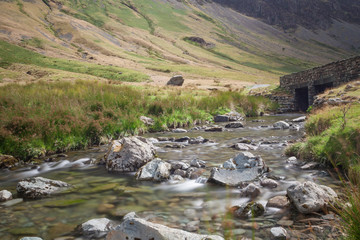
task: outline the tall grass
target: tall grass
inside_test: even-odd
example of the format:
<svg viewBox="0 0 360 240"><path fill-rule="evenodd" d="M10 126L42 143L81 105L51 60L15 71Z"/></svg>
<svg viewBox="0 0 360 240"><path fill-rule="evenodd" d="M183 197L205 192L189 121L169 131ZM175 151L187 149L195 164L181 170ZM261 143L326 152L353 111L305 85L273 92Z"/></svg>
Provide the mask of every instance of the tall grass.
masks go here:
<svg viewBox="0 0 360 240"><path fill-rule="evenodd" d="M224 92L212 93L170 89L140 89L135 87L114 85L94 82L78 81L74 82L61 82L53 83L39 82L23 86L12 84L0 87L0 153L13 155L18 158L25 160L47 154L82 148L92 145L96 145L121 136L141 133L145 131L160 131L171 127L192 125L196 122L210 121L213 119L212 115L218 113L222 109L233 109L243 112L248 115L254 115L273 106L268 100L246 96L239 92ZM138 119L143 115L153 118L156 123L152 126L147 126Z"/></svg>

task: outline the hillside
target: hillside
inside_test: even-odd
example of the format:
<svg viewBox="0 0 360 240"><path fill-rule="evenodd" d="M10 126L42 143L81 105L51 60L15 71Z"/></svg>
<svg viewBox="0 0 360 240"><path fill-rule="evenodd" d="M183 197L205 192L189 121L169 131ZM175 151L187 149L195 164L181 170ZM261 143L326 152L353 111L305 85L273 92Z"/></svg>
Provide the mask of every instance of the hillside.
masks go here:
<svg viewBox="0 0 360 240"><path fill-rule="evenodd" d="M145 82L156 85L163 85L173 74L183 74L187 79L186 84L193 87L208 88L229 86L238 88L256 83L277 83L279 76L347 57L358 52L360 45L360 28L355 4L352 12L336 15L336 5L329 16L319 16L326 25L309 22L300 22L301 15L291 12L285 18L282 13L287 8L279 9L280 13L274 13L275 5L261 1L250 3L240 0L236 5L234 1L164 0L127 0L115 1L65 0L61 1L43 0L14 0L0 2L0 22L1 56L0 83L36 81L88 79L134 82ZM276 16L280 21L267 21L267 14ZM190 40L192 37L201 37L205 44ZM320 4L315 4L319 12L327 8ZM340 4L339 12L343 12L345 4ZM262 9L259 14L256 10L257 5ZM286 19L294 19L289 25ZM32 55L31 51L39 53Z"/></svg>

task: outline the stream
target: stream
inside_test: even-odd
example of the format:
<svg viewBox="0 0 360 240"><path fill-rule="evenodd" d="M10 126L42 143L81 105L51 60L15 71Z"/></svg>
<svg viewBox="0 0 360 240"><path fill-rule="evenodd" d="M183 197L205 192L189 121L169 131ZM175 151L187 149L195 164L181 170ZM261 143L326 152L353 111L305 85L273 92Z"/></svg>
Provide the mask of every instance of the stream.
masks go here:
<svg viewBox="0 0 360 240"><path fill-rule="evenodd" d="M230 207L250 200L239 196L239 189L207 183L200 181L209 176L212 167L221 165L227 160L236 156L239 151L229 147L244 138L258 142L258 148L249 152L261 156L271 170L269 174L278 178L279 187L273 189L261 188L261 194L255 200L265 206L269 198L279 195L285 195L288 187L296 181L302 182L309 180L331 187L336 191L341 187L341 183L330 176L326 170L302 170L297 166L287 163L283 152L287 144L302 137L304 133L303 127L298 131L288 130L275 130L270 127L279 120L289 120L302 116L298 114L287 114L246 119L245 127L218 132L206 132L202 130L192 130L186 133L149 133L143 136L148 138L167 137L201 136L213 141L202 144L190 144L181 149L164 148L168 142L156 143L158 157L164 160L175 160L189 162L195 158L206 161L206 170L201 179L187 180L180 182L170 181L161 183L135 181L134 174L122 174L108 173L103 165L88 164L89 160L99 159L107 151L107 145L86 150L67 153L67 157L63 157L54 162L48 162L12 171L0 169L0 190L6 189L13 193L14 199L0 204L0 239L19 239L23 236L37 236L45 239L74 239L74 230L76 226L90 219L104 217L120 222L124 214L133 211L147 220L173 227L204 234L218 234L231 239L240 239L244 237L260 239L270 239L268 228L281 225L286 229L292 229L302 234L307 226L303 216L294 210L285 211L275 208L267 208L263 216L251 219L233 219L224 213ZM22 178L37 176L64 181L75 187L66 192L38 200L24 201L20 198L16 198L16 185ZM319 239L330 239L325 227L322 231L310 231L309 239L313 236Z"/></svg>

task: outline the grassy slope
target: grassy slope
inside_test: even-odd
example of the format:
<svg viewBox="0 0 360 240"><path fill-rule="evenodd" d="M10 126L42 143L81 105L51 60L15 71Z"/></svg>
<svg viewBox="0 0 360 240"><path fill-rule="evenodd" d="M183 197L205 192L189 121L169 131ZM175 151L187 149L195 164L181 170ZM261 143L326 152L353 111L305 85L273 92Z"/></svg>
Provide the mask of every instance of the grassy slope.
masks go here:
<svg viewBox="0 0 360 240"><path fill-rule="evenodd" d="M297 59L279 56L274 56L241 42L232 36L217 20L210 17L192 6L177 7L157 0L145 1L146 0L96 1L84 0L78 1L68 0L62 2L63 6L60 12L54 3L50 1L51 12L42 1L36 0L36 3L24 2L21 8L13 3L1 2L5 28L15 25L15 21L22 22L14 32L18 31L27 39L12 39L28 48L39 51L62 58L68 56L79 58L82 52L87 52L95 56L93 62L108 65L120 66L145 72L150 75L159 73L151 70L155 68L169 70L170 74L180 73L187 77L216 79L228 79L262 83L276 83L279 76L287 73L304 69L314 65ZM207 41L214 42L217 46L210 51L182 40L185 36L201 36ZM50 23L44 25L44 19ZM234 41L230 45L229 40Z"/></svg>
<svg viewBox="0 0 360 240"><path fill-rule="evenodd" d="M195 121L199 122L212 119L212 114L226 112L230 107L249 115L255 115L267 108L273 107L269 101L259 98L246 96L239 92L219 92L211 93L204 91L194 91L169 88L165 89L148 89L84 81L50 83L40 82L26 85L10 84L0 88L0 153L13 155L23 160L51 153L82 148L99 143L128 134L134 134L149 130L162 130L172 126L183 126L192 125ZM149 116L155 120L154 126L149 127L144 125L138 118L143 115Z"/></svg>

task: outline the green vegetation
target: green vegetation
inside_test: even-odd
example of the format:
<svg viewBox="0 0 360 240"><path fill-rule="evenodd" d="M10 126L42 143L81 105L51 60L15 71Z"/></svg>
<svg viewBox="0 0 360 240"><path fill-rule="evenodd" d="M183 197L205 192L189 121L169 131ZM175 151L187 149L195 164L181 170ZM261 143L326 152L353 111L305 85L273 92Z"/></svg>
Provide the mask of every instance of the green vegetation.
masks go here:
<svg viewBox="0 0 360 240"><path fill-rule="evenodd" d="M305 126L308 136L305 142L292 145L286 151L287 155L294 155L305 160L313 160L330 165L334 165L336 167L344 170L346 175L355 183L360 183L359 172L360 174L360 127L359 123L360 119L360 104L353 104L353 105L330 108L317 111L316 113L311 115Z"/></svg>
<svg viewBox="0 0 360 240"><path fill-rule="evenodd" d="M95 145L130 134L136 134L146 131L158 131L177 126L187 126L194 123L212 119L212 114L218 113L223 108L233 109L250 116L258 115L262 111L275 107L269 101L259 97L246 96L240 92L219 92L211 93L172 89L140 89L128 86L115 85L86 81L49 83L39 82L23 86L16 84L10 84L0 88L0 153L13 155L18 158L26 160L52 153L84 148L91 145ZM138 119L143 115L153 118L156 123L152 126L147 126Z"/></svg>
<svg viewBox="0 0 360 240"><path fill-rule="evenodd" d="M355 240L360 239L360 227L359 229L360 223L360 193L359 186L353 185L347 189L347 194L350 205L344 207L343 209L339 210L339 215L342 217L343 223L344 228L347 234L346 238L344 239L351 240Z"/></svg>
<svg viewBox="0 0 360 240"><path fill-rule="evenodd" d="M4 41L0 41L0 67L6 68L10 66L11 64L16 63L29 64L49 68L62 70L77 73L81 73L113 80L135 82L147 81L148 76L142 73L132 70L111 66L107 66L71 60L62 59L47 57L18 46L13 45Z"/></svg>

